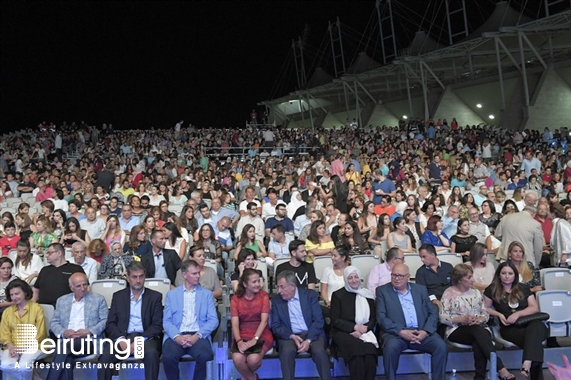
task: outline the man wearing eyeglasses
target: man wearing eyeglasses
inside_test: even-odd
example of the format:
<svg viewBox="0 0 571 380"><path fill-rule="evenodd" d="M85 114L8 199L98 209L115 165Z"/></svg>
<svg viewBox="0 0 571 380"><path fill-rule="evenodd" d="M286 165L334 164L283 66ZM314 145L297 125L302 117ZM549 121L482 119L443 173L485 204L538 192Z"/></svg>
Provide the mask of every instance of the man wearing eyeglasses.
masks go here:
<svg viewBox="0 0 571 380"><path fill-rule="evenodd" d="M454 205L450 205L447 212L445 216L442 217L443 228L442 231L446 236L452 236L456 234L458 227L457 228L459 217L459 210L458 206Z"/></svg>
<svg viewBox="0 0 571 380"><path fill-rule="evenodd" d="M431 354L432 379L446 379L447 348L446 343L437 333L438 311L431 304L426 287L413 283L409 283L410 274L407 265L398 263L393 266L391 274L391 282L376 289L377 320L381 328L383 347L383 359L386 379L391 380L396 379L400 354L407 349L412 349Z"/></svg>
<svg viewBox="0 0 571 380"><path fill-rule="evenodd" d="M486 243L486 240L490 233L489 227L487 225L480 221L480 214L477 208L473 207L468 210L470 230L469 229L470 234L475 236L478 238L478 242L484 244Z"/></svg>
<svg viewBox="0 0 571 380"><path fill-rule="evenodd" d="M71 275L78 272L85 273L82 267L78 265L69 263L65 258L65 251L63 246L59 243L51 243L45 252L45 258L49 265L42 268L33 287L33 301L42 304L49 304L55 307L57 299L63 295L71 293L69 282Z"/></svg>
<svg viewBox="0 0 571 380"><path fill-rule="evenodd" d="M241 216L239 220L235 230L236 234L241 234L244 228L247 224L251 224L255 227L256 239L263 243L265 234L265 224L260 216L258 211L259 209L258 204L254 202L247 203L247 214Z"/></svg>

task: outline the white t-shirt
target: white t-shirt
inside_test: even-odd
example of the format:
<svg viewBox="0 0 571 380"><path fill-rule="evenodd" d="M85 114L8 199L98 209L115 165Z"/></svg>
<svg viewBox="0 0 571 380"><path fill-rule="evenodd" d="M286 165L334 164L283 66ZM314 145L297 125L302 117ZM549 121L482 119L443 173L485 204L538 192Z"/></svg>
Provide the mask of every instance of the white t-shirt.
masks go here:
<svg viewBox="0 0 571 380"><path fill-rule="evenodd" d="M327 294L328 300L330 300L333 292L342 288L345 286L344 277L336 275L333 269L333 265L325 268L323 272L321 277L320 282L328 285Z"/></svg>

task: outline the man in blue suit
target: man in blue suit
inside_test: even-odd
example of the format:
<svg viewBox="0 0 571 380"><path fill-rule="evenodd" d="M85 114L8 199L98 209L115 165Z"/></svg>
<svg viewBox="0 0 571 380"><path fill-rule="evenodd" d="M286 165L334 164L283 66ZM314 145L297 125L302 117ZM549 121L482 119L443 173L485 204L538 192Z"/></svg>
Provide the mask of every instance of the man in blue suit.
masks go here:
<svg viewBox="0 0 571 380"><path fill-rule="evenodd" d="M94 339L89 343L84 339L88 336L100 337L105 329L108 313L105 298L101 295L87 291L89 284L86 274L78 272L71 275L68 281L72 292L62 296L57 299L55 312L49 327L51 331L57 338L70 339L66 344L66 351L57 352L53 360L53 364L60 364L51 368L46 379L57 380L61 378L73 379L74 358L82 355L74 355L70 350L86 355L94 352L93 345ZM69 369L62 369L65 364L69 364Z"/></svg>
<svg viewBox="0 0 571 380"><path fill-rule="evenodd" d="M280 272L277 276L277 288L279 296L273 297L270 318L272 331L278 340L279 355L283 379L290 380L295 379L295 354L310 352L322 380L330 380L330 364L329 357L325 349L324 321L321 308L318 302L317 293L313 290L309 290L297 287L295 273L289 270Z"/></svg>
<svg viewBox="0 0 571 380"><path fill-rule="evenodd" d="M213 352L210 338L212 333L219 325L213 293L199 285L200 275L200 268L197 262L193 260L187 260L182 263L181 270L185 283L167 293L164 311L163 323L165 334L163 345L163 364L167 380L179 380L179 366L180 358L186 354L191 355L196 361L193 379L198 380L206 380L206 362L213 360Z"/></svg>
<svg viewBox="0 0 571 380"><path fill-rule="evenodd" d="M422 285L407 282L410 276L409 269L405 264L398 264L393 267L391 275L391 283L378 287L376 291L377 319L382 331L383 351L383 359L385 371L385 375L388 380L396 379L400 354L407 349L411 349L431 353L432 379L446 379L447 347L443 339L436 333L438 317L436 309L431 304L426 287Z"/></svg>

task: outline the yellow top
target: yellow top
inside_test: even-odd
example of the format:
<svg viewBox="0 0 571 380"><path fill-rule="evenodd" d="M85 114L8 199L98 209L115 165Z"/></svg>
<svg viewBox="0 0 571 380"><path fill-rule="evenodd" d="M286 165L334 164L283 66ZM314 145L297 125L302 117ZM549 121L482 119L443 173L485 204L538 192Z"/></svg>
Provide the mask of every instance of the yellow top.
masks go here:
<svg viewBox="0 0 571 380"><path fill-rule="evenodd" d="M314 249L331 249L335 247L335 243L332 241L328 241L330 242L316 244L312 243L309 239L306 239L305 244L306 251L308 252Z"/></svg>
<svg viewBox="0 0 571 380"><path fill-rule="evenodd" d="M24 347L28 343L25 339L21 341L19 340L25 337L18 337L16 333L16 326L19 324L28 324L35 325L37 330L36 339L39 343L47 337L46 327L43 309L40 305L32 301L28 301L24 309L24 314L20 317L17 306L15 305L10 306L3 312L0 324L0 341L4 346L9 342L18 347Z"/></svg>
<svg viewBox="0 0 571 380"><path fill-rule="evenodd" d="M345 175L347 181L353 181L354 184L360 184L361 182L359 173L355 171L356 172L351 173L347 172Z"/></svg>

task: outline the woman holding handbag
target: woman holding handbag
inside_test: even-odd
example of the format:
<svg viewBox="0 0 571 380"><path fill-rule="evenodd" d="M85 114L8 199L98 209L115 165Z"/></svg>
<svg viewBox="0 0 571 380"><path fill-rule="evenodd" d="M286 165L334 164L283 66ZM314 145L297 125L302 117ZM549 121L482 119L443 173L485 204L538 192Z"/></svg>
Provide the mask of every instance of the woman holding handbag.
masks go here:
<svg viewBox="0 0 571 380"><path fill-rule="evenodd" d="M523 325L518 323L518 318L527 317L537 314L539 310L537 302L529 287L520 284L518 271L510 260L499 265L495 273L492 283L484 292L484 301L489 315L498 317L500 324L500 333L503 338L523 348L523 356L521 372L524 376L536 380L543 380L542 365L544 358L544 353L542 343L549 336L548 329L541 320L532 320Z"/></svg>
<svg viewBox="0 0 571 380"><path fill-rule="evenodd" d="M472 346L473 348L475 371L475 379L482 380L486 379L486 370L487 362L495 350L489 329L486 324L489 317L481 292L474 287L473 268L466 264L459 264L454 267L451 280L452 285L444 291L439 312L440 323L446 326L446 336L449 341ZM499 378L503 380L512 380L516 377L508 371L498 356L496 360Z"/></svg>
<svg viewBox="0 0 571 380"><path fill-rule="evenodd" d="M273 337L268 324L270 309L270 301L267 292L262 291L259 272L252 268L247 268L243 271L235 294L231 301L231 319L234 341L231 348L233 362L235 367L245 380L255 380L259 378L256 372L262 364L263 357L273 345Z"/></svg>

